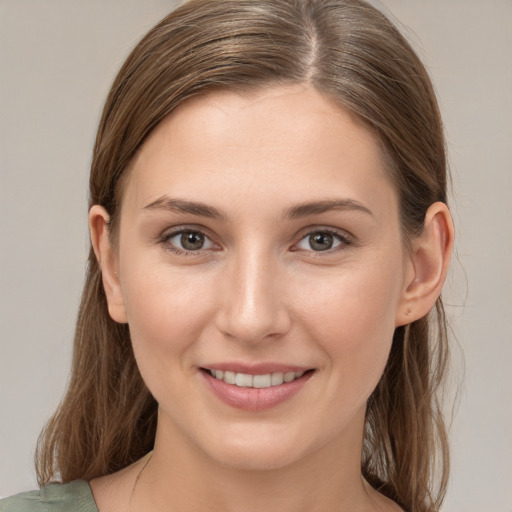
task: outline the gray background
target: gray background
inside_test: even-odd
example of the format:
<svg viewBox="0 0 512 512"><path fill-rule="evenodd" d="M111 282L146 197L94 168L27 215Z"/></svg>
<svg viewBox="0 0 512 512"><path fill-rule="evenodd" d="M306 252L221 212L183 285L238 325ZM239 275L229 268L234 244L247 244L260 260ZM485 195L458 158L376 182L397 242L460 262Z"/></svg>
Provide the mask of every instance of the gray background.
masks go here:
<svg viewBox="0 0 512 512"><path fill-rule="evenodd" d="M94 134L106 92L120 64L138 38L173 7L171 0L0 0L0 238L1 242L0 285L0 496L35 487L32 457L38 432L58 402L66 383L76 311L82 284L86 254L86 183ZM512 148L512 0L382 0L376 4L395 17L430 69L438 91L445 121L456 194L451 203L458 233L456 257L445 295L450 319L466 361L466 376L459 395L460 403L452 428L453 474L445 511L478 512L512 512L512 227ZM455 348L454 379L462 377L461 352Z"/></svg>

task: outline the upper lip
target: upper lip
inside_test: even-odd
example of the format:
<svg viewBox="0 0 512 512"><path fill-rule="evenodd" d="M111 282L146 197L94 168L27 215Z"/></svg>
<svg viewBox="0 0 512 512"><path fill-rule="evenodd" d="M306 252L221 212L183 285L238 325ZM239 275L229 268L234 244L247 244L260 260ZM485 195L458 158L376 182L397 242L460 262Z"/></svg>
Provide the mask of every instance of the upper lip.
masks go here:
<svg viewBox="0 0 512 512"><path fill-rule="evenodd" d="M252 363L230 362L224 362L222 363L214 363L201 366L201 368L212 370L229 371L236 373L240 373L252 375L262 375L280 372L284 373L291 372L304 372L312 369L311 367L296 365L292 365L273 362Z"/></svg>

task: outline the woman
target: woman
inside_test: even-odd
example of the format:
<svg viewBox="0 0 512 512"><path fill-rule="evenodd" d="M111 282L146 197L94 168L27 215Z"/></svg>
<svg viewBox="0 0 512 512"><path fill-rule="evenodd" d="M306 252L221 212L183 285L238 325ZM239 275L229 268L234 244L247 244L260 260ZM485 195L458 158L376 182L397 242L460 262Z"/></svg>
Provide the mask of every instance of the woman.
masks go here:
<svg viewBox="0 0 512 512"><path fill-rule="evenodd" d="M445 428L436 397L447 359L446 328L440 294L448 269L454 231L446 201L446 166L441 119L427 72L406 41L382 14L360 0L191 0L176 10L150 31L130 55L115 80L104 109L94 149L90 183L91 256L76 331L72 379L65 399L41 436L36 462L42 489L0 502L0 510L155 511L168 510L391 511L430 512L439 509L446 486L448 463Z"/></svg>

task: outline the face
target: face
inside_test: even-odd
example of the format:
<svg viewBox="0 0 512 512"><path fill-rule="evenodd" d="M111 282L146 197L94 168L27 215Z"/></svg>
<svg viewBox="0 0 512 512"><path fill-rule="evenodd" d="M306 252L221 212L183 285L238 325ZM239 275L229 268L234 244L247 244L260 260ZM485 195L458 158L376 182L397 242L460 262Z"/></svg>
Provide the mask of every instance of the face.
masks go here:
<svg viewBox="0 0 512 512"><path fill-rule="evenodd" d="M397 195L388 178L378 143L368 130L307 85L269 89L249 97L225 92L199 97L184 104L154 130L131 165L124 192L114 264L119 277L119 302L109 308L115 320L129 323L136 358L145 382L159 404L158 436L177 439L191 450L221 464L235 467L276 468L313 456L321 450L355 446L356 456L360 449L366 402L383 373L410 272L410 263L401 241Z"/></svg>

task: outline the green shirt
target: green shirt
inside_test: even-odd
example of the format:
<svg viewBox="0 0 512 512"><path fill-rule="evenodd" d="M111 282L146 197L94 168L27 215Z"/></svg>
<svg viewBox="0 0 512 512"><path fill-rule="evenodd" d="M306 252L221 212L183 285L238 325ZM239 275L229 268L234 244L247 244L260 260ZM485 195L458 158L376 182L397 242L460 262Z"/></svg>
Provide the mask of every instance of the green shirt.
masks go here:
<svg viewBox="0 0 512 512"><path fill-rule="evenodd" d="M79 480L64 484L55 483L45 486L38 490L25 492L0 500L0 512L99 512L95 502L88 482L82 480Z"/></svg>

